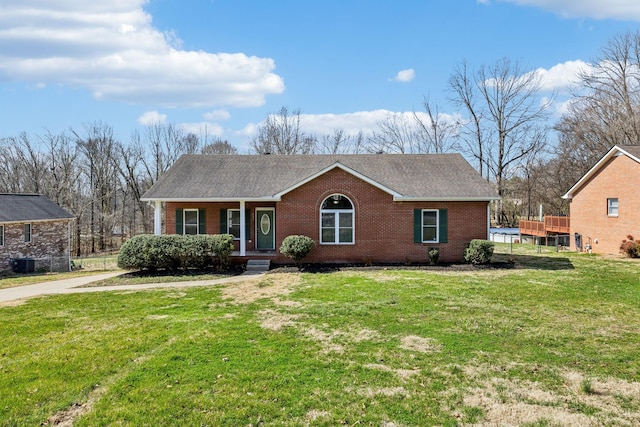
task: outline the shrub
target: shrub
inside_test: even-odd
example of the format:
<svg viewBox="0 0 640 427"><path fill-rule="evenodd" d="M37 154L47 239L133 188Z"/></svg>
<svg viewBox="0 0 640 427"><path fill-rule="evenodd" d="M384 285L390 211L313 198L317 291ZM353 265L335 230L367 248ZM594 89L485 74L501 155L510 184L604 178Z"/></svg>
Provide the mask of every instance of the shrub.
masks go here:
<svg viewBox="0 0 640 427"><path fill-rule="evenodd" d="M620 247L620 251L628 257L632 258L636 258L640 256L640 240L634 240L633 235L628 235L626 239L622 240Z"/></svg>
<svg viewBox="0 0 640 427"><path fill-rule="evenodd" d="M212 235L212 243L211 247L218 270L226 270L230 267L232 254L234 249L233 240L234 239L233 235L228 234Z"/></svg>
<svg viewBox="0 0 640 427"><path fill-rule="evenodd" d="M475 239L470 242L469 246L465 249L464 256L465 261L470 263L474 265L486 264L490 262L492 256L494 251L494 244L487 240Z"/></svg>
<svg viewBox="0 0 640 427"><path fill-rule="evenodd" d="M434 265L438 263L440 252L439 248L435 247L429 248L428 255L428 256L430 264Z"/></svg>
<svg viewBox="0 0 640 427"><path fill-rule="evenodd" d="M301 235L291 235L284 238L279 251L284 255L294 260L294 261L300 270L302 260L307 256L315 244L314 240L307 236Z"/></svg>
<svg viewBox="0 0 640 427"><path fill-rule="evenodd" d="M159 269L176 270L180 268L185 270L189 268L203 268L213 264L215 260L219 269L229 268L231 255L233 250L233 237L229 235L140 235L132 238L123 244L118 255L118 266L123 269L134 270L147 270L154 271Z"/></svg>

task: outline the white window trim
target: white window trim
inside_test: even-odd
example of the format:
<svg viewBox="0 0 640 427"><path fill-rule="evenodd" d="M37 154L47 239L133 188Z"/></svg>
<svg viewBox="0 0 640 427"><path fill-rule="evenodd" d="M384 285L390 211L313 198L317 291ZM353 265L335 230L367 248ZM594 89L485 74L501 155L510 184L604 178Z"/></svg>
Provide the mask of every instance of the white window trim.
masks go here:
<svg viewBox="0 0 640 427"><path fill-rule="evenodd" d="M342 194L332 194L323 199L323 204L329 198L333 196L341 196L345 198L350 202L352 209L320 209L319 227L320 239L320 245L355 245L355 211L353 202L346 196ZM335 215L334 230L336 231L335 236L335 241L331 242L325 242L322 240L323 236L322 231L323 230L322 223L322 215L326 213L334 213ZM350 214L352 219L351 236L351 242L339 242L339 233L340 229L339 225L340 213Z"/></svg>
<svg viewBox="0 0 640 427"><path fill-rule="evenodd" d="M422 209L421 216L421 237L422 243L439 243L439 231L440 227L439 220L439 209ZM435 236L436 236L435 240L425 240L424 235L424 230L425 226L424 221L424 212L435 212L436 216L436 221L435 228L436 232Z"/></svg>
<svg viewBox="0 0 640 427"><path fill-rule="evenodd" d="M618 217L619 213L619 199L617 198L607 198L607 216L612 217ZM616 208L616 213L612 213L612 209L613 207L611 202L615 200L616 201L616 205L615 210Z"/></svg>
<svg viewBox="0 0 640 427"><path fill-rule="evenodd" d="M240 237L235 237L235 235L233 240L235 240L240 241L242 233L242 228L243 226L241 222L242 222L241 211L240 209L227 209L227 231L226 229L227 234L231 234L230 230L232 225L232 213L234 212L238 212L240 224L239 225Z"/></svg>
<svg viewBox="0 0 640 427"><path fill-rule="evenodd" d="M31 243L33 240L33 227L31 223L25 223L23 227L23 231L24 235L23 234L24 239L24 243ZM29 228L29 238L27 241L26 227L28 226Z"/></svg>
<svg viewBox="0 0 640 427"><path fill-rule="evenodd" d="M195 235L199 235L199 226L200 222L199 213L199 209L183 209L183 235L187 235L186 228L187 228L186 213L189 212L196 212L196 231Z"/></svg>

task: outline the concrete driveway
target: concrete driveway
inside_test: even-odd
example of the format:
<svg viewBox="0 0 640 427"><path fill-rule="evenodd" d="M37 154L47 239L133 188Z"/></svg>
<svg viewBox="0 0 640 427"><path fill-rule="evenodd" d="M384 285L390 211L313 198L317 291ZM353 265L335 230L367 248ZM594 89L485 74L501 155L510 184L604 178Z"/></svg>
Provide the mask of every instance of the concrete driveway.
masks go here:
<svg viewBox="0 0 640 427"><path fill-rule="evenodd" d="M125 290L141 290L157 288L182 288L200 286L208 286L226 283L238 282L255 279L263 275L265 272L246 272L240 275L210 280L158 283L133 285L90 287L79 287L94 282L117 276L123 273L107 273L80 277L55 281L45 282L36 284L0 289L0 304L45 295L95 292Z"/></svg>

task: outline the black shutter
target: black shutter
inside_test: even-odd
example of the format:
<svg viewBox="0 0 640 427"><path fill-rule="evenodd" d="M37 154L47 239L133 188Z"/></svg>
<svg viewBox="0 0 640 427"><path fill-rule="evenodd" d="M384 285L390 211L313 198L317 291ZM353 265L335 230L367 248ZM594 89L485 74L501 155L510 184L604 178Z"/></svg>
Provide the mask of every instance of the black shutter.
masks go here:
<svg viewBox="0 0 640 427"><path fill-rule="evenodd" d="M439 209L439 243L448 243L448 214L447 209Z"/></svg>
<svg viewBox="0 0 640 427"><path fill-rule="evenodd" d="M175 220L176 228L176 234L183 234L183 209L176 209L176 222Z"/></svg>
<svg viewBox="0 0 640 427"><path fill-rule="evenodd" d="M204 209L199 209L198 212L198 217L199 221L198 228L198 234L206 234L206 210Z"/></svg>
<svg viewBox="0 0 640 427"><path fill-rule="evenodd" d="M413 223L414 227L413 226L414 234L414 243L422 243L422 209L414 209L414 219Z"/></svg>
<svg viewBox="0 0 640 427"><path fill-rule="evenodd" d="M227 209L220 209L220 234L227 234L228 232L227 219Z"/></svg>

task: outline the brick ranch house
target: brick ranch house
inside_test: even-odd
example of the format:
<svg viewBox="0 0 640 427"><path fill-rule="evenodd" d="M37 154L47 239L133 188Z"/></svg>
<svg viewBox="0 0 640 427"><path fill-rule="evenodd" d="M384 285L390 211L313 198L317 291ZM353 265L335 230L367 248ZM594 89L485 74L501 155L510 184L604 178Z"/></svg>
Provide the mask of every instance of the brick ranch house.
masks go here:
<svg viewBox="0 0 640 427"><path fill-rule="evenodd" d="M0 272L11 270L16 265L13 261L18 260L30 259L31 266L37 270L41 268L56 271L70 271L70 225L75 217L63 209L45 196L36 194L0 194Z"/></svg>
<svg viewBox="0 0 640 427"><path fill-rule="evenodd" d="M621 241L631 235L636 239L640 239L640 146L614 146L562 197L570 201L570 216L571 248L575 250L590 250L595 253L608 254L619 254Z"/></svg>
<svg viewBox="0 0 640 427"><path fill-rule="evenodd" d="M473 239L488 239L489 203L499 198L493 187L478 174L460 154L405 155L401 154L352 154L348 155L183 155L141 198L155 204L155 234L162 234L162 205L164 205L164 233L205 234L229 233L235 236L237 262L241 262L249 258L268 259L277 264L291 263L277 250L287 235L302 234L310 237L317 242L305 262L350 263L426 263L428 248L439 248L441 261L461 261L466 245Z"/></svg>

